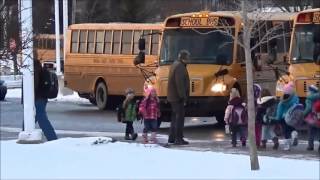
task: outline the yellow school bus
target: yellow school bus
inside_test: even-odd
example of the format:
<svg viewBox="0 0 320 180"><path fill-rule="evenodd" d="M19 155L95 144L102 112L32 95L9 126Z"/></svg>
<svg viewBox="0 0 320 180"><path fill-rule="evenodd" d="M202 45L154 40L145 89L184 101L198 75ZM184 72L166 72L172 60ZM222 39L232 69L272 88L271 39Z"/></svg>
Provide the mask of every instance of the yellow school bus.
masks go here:
<svg viewBox="0 0 320 180"><path fill-rule="evenodd" d="M39 34L34 37L35 54L35 58L39 60L42 64L48 67L53 69L55 68L56 56L56 38L55 34ZM61 34L60 38L60 42L61 48L60 47L61 55L62 57L63 53L63 37ZM61 62L63 63L63 60L61 58ZM64 65L62 63L62 68L63 66Z"/></svg>
<svg viewBox="0 0 320 180"><path fill-rule="evenodd" d="M253 39L251 39L253 44L263 41L265 42L258 46L254 52L258 59L263 62L268 63L268 61L279 61L283 62L284 59L288 56L289 52L290 43L294 17L295 17L296 13L272 12L273 13L267 12L259 12L259 14L255 13L249 13L248 16L251 21L256 24ZM272 32L268 37L266 34ZM265 40L261 39L266 36Z"/></svg>
<svg viewBox="0 0 320 180"><path fill-rule="evenodd" d="M170 106L166 99L168 82L168 76L171 64L177 59L179 51L184 49L190 52L190 60L187 64L187 68L190 78L190 96L186 108L186 116L197 117L211 117L215 116L218 121L222 122L225 108L229 99L229 93L232 88L237 88L244 96L246 91L245 76L245 63L244 50L237 44L239 34L242 28L240 15L236 12L213 12L203 11L199 12L180 14L168 17L165 21L161 44L160 55L158 61L158 65L154 76L150 77L150 82L145 82L155 87L160 98L160 103L162 114L162 121L170 120ZM225 30L228 30L235 38L225 34Z"/></svg>
<svg viewBox="0 0 320 180"><path fill-rule="evenodd" d="M138 96L143 96L143 90L144 78L139 70L132 64L133 60L139 52L138 46L138 42L141 36L145 34L153 34L147 37L147 48L145 52L146 58L146 63L151 64L155 62L158 58L160 43L160 33L163 27L162 24L144 24L122 23L109 23L107 24L76 24L69 26L67 33L67 44L65 48L65 65L64 80L65 86L79 93L81 97L87 98L100 109L104 109L109 105L114 105L115 102L112 102L113 97L118 97L124 94L126 88L133 88ZM151 69L155 67L151 66L147 67Z"/></svg>
<svg viewBox="0 0 320 180"><path fill-rule="evenodd" d="M257 43L261 43L253 50L251 56L253 60L255 69L254 74L254 82L260 84L261 87L269 90L275 95L276 80L278 79L278 74L274 73L276 68L285 70L285 66L284 61L289 55L290 44L294 18L297 13L269 12L255 12L247 14L252 23L255 23L255 27L253 31L253 35L251 39L251 46L255 46ZM275 64L271 67L270 64Z"/></svg>
<svg viewBox="0 0 320 180"><path fill-rule="evenodd" d="M284 75L277 81L276 92L277 97L283 95L283 88L285 84L291 81L294 82L297 94L302 101L306 97L307 87L311 84L318 85L316 86L320 87L320 9L318 8L299 12L295 17L290 46L288 61L288 73Z"/></svg>

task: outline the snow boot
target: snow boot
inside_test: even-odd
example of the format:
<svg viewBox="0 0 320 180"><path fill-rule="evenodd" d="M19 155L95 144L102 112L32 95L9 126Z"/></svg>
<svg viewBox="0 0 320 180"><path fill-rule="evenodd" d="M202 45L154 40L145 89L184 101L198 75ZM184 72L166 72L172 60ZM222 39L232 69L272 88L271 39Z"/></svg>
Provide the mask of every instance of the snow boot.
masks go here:
<svg viewBox="0 0 320 180"><path fill-rule="evenodd" d="M153 143L157 143L157 141L156 134L157 136L156 132L152 132L151 135L151 142Z"/></svg>
<svg viewBox="0 0 320 180"><path fill-rule="evenodd" d="M127 140L132 140L129 135L129 133L126 133L124 139Z"/></svg>
<svg viewBox="0 0 320 180"><path fill-rule="evenodd" d="M134 141L137 139L138 135L137 133L132 133L131 135L131 139Z"/></svg>
<svg viewBox="0 0 320 180"><path fill-rule="evenodd" d="M292 131L291 135L293 142L292 141L292 146L297 146L298 144L298 132L296 131Z"/></svg>
<svg viewBox="0 0 320 180"><path fill-rule="evenodd" d="M260 148L265 150L266 148L266 146L267 140L263 140L261 141L262 145L261 144Z"/></svg>
<svg viewBox="0 0 320 180"><path fill-rule="evenodd" d="M147 133L143 133L142 138L143 136L143 143L148 143L148 134Z"/></svg>
<svg viewBox="0 0 320 180"><path fill-rule="evenodd" d="M284 149L282 150L289 151L291 148L291 139L285 139L284 145Z"/></svg>
<svg viewBox="0 0 320 180"><path fill-rule="evenodd" d="M273 149L276 150L279 148L279 142L278 137L274 137L272 140L274 144Z"/></svg>

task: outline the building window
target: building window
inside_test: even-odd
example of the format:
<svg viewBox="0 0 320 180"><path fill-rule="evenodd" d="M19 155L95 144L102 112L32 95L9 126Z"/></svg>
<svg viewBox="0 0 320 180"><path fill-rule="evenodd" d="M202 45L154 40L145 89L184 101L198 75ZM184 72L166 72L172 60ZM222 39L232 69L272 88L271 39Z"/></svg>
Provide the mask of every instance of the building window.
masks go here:
<svg viewBox="0 0 320 180"><path fill-rule="evenodd" d="M104 37L104 31L97 31L96 34L96 53L101 54L103 53Z"/></svg>
<svg viewBox="0 0 320 180"><path fill-rule="evenodd" d="M111 53L111 49L112 35L112 31L106 31L105 35L105 39L104 44L105 42L104 52L105 54L109 54Z"/></svg>
<svg viewBox="0 0 320 180"><path fill-rule="evenodd" d="M91 54L95 52L95 45L94 41L95 31L88 31L88 53L92 53Z"/></svg>
<svg viewBox="0 0 320 180"><path fill-rule="evenodd" d="M87 31L85 30L81 30L80 33L80 45L78 46L80 46L79 50L80 48L80 53L87 53L87 41L86 43L87 37Z"/></svg>
<svg viewBox="0 0 320 180"><path fill-rule="evenodd" d="M119 54L120 46L121 31L117 30L118 31L114 31L113 36L113 43L112 54Z"/></svg>
<svg viewBox="0 0 320 180"><path fill-rule="evenodd" d="M124 31L123 30L122 39L122 54L132 54L132 48L131 50L132 45L131 47L132 43L132 31L126 31L128 30Z"/></svg>
<svg viewBox="0 0 320 180"><path fill-rule="evenodd" d="M79 32L78 30L74 30L73 32L72 30L72 34L71 47L71 52L73 53L77 53L78 51L78 36Z"/></svg>

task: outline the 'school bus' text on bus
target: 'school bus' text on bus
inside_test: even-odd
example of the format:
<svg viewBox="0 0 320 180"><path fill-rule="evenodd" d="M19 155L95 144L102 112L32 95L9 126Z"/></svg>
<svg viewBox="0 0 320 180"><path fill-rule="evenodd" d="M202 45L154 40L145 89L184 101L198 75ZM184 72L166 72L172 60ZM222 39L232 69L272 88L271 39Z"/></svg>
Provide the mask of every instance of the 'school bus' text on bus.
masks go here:
<svg viewBox="0 0 320 180"><path fill-rule="evenodd" d="M116 103L112 102L107 103L110 97L119 96L123 96L126 88L133 88L138 96L142 96L143 92L144 78L141 74L140 70L135 67L132 62L139 52L138 46L138 42L142 34L148 34L153 33L153 35L147 36L147 46L145 51L146 59L146 63L151 64L155 62L158 58L160 42L160 33L162 30L162 24L143 24L121 23L110 23L108 24L77 24L69 26L67 34L67 44L65 49L66 53L65 70L64 74L66 87L78 92L81 97L88 98L92 103L97 105L101 109L105 109L109 103ZM154 67L148 67L152 69Z"/></svg>

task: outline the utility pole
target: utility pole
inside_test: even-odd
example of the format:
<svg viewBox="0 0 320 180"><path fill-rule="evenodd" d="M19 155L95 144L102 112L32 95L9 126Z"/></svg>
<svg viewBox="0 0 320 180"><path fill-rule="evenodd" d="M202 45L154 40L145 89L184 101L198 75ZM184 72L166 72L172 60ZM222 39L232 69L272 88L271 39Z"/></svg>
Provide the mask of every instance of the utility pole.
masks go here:
<svg viewBox="0 0 320 180"><path fill-rule="evenodd" d="M64 51L63 58L64 56L63 60L65 61L66 58L65 55L66 54L64 50L66 46L67 39L67 35L68 21L68 0L63 0L63 28L64 40L63 53Z"/></svg>
<svg viewBox="0 0 320 180"><path fill-rule="evenodd" d="M24 131L20 132L17 143L24 143L28 144L35 143L40 143L42 138L41 130L35 130L35 117L34 94L34 77L33 54L33 43L31 40L33 35L32 22L32 0L23 0L21 3L21 16L22 20L21 24L22 36L22 42L24 42L26 48L22 48L23 67L22 69L23 75L23 90L24 97L23 95L24 104L23 102L24 112Z"/></svg>
<svg viewBox="0 0 320 180"><path fill-rule="evenodd" d="M56 43L56 71L57 75L61 75L61 71L60 56L60 30L59 13L59 0L55 0L55 27Z"/></svg>

